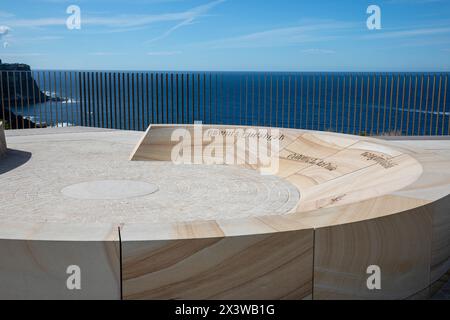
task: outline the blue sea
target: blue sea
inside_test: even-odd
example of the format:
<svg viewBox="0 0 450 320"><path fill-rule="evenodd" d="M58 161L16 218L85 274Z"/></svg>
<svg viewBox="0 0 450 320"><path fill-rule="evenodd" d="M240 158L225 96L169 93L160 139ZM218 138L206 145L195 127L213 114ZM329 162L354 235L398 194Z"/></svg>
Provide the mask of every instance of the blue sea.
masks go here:
<svg viewBox="0 0 450 320"><path fill-rule="evenodd" d="M255 125L320 130L368 135L392 134L399 135L449 135L450 105L448 94L448 73L253 73L157 72L33 71L33 76L42 91L49 96L61 98L60 101L34 102L11 109L33 120L53 126L81 125L136 130L145 130L150 124L163 123L192 123L199 120L209 124Z"/></svg>

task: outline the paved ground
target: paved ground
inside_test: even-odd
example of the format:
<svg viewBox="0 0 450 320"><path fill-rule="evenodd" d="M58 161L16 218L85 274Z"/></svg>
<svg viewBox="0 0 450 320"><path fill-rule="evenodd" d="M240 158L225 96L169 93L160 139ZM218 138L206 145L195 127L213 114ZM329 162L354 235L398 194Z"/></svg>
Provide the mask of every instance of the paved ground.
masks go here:
<svg viewBox="0 0 450 320"><path fill-rule="evenodd" d="M129 155L143 133L75 128L8 131L7 138L9 153L0 163L0 204L0 221L21 221L109 222L117 224L129 222L156 222L204 220L235 218L288 213L299 201L299 193L294 186L277 177L262 176L255 171L226 166L177 166L170 163L156 162L130 162Z"/></svg>

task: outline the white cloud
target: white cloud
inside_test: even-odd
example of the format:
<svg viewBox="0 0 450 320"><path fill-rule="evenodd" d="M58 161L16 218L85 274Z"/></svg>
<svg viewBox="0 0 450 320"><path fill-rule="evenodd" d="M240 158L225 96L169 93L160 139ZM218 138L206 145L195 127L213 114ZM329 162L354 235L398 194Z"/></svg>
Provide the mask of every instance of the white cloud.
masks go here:
<svg viewBox="0 0 450 320"><path fill-rule="evenodd" d="M349 28L354 27L354 23L338 22L324 22L320 23L314 23L306 25L273 29L234 37L217 40L210 42L207 44L215 48L244 48L273 47L286 46L303 43L325 41L338 38L340 36L336 34L336 31Z"/></svg>
<svg viewBox="0 0 450 320"><path fill-rule="evenodd" d="M172 28L175 30L184 25L191 22L207 12L217 5L226 1L227 0L216 0L203 5L201 5L185 11L179 12L147 15L137 14L124 14L112 16L94 16L81 10L81 21L83 25L89 25L111 29L126 29L140 27L145 27L158 22L174 22L179 21L179 24ZM51 17L32 19L11 19L7 20L7 24L13 27L26 27L30 28L58 26L65 26L66 20L66 16L56 18ZM174 31L169 30L169 33Z"/></svg>
<svg viewBox="0 0 450 320"><path fill-rule="evenodd" d="M437 28L429 28L409 29L405 30L376 33L372 33L363 37L365 39L387 39L404 38L409 37L428 36L442 34L450 33L450 27L439 27Z"/></svg>
<svg viewBox="0 0 450 320"><path fill-rule="evenodd" d="M182 53L181 51L161 51L157 52L148 52L147 55L152 56L169 56L178 55Z"/></svg>
<svg viewBox="0 0 450 320"><path fill-rule="evenodd" d="M337 53L333 50L325 49L312 48L308 49L305 49L301 51L302 53L309 54L314 54L312 55L319 54L333 54Z"/></svg>

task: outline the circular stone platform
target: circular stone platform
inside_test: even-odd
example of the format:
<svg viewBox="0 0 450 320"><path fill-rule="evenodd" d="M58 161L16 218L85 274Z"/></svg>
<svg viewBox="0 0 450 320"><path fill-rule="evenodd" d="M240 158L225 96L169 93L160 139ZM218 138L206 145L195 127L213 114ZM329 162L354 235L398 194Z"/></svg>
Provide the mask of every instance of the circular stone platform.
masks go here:
<svg viewBox="0 0 450 320"><path fill-rule="evenodd" d="M215 300L318 299L402 299L427 296L431 286L450 268L450 142L410 141L400 144L364 137L312 131L281 129L281 134L259 134L266 139L278 139L280 143L279 169L274 176L261 176L258 165L245 162L237 166L176 165L171 162L174 132L184 128L183 136L195 136L195 128L187 125L160 125L151 127L146 133L74 128L24 130L8 132L7 139L9 150L0 160L0 289L0 298L160 299ZM76 292L66 290L67 266L76 264L83 272L83 290ZM369 290L367 285L369 266L378 266L382 271L382 290ZM218 126L213 130L214 137L242 137L239 130L256 129ZM197 150L222 145L221 141L207 142L194 140L183 144ZM254 148L234 142L243 155L254 153ZM256 137L251 130L247 136Z"/></svg>
<svg viewBox="0 0 450 320"><path fill-rule="evenodd" d="M197 166L185 165L179 166L166 162L129 162L129 155L132 149L129 145L116 143L112 141L81 141L47 141L43 139L38 143L11 144L11 148L26 150L31 154L31 158L23 165L0 176L4 187L0 189L0 200L6 210L0 210L0 221L19 222L110 223L114 224L133 223L146 223L243 218L288 213L295 207L299 200L299 192L291 183L274 176L262 176L258 172L242 168L225 166ZM12 161L17 161L17 155L13 153L0 161L0 171Z"/></svg>

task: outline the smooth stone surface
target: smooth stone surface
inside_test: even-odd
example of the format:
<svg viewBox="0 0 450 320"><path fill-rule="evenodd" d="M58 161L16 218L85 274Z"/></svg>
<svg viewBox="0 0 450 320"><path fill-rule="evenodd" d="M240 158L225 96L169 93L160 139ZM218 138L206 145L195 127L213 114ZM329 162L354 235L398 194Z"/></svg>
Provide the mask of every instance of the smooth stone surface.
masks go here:
<svg viewBox="0 0 450 320"><path fill-rule="evenodd" d="M298 190L290 183L274 176L263 176L252 170L238 167L216 166L175 165L169 162L129 162L129 155L142 133L136 132L87 131L83 132L74 128L29 131L27 136L22 132L12 131L8 139L11 152L0 163L1 182L4 187L0 189L0 218L2 222L69 223L112 223L118 225L125 223L161 223L202 220L229 219L288 214L298 203L300 196ZM12 162L20 163L13 155L25 152L22 166L14 166ZM130 181L138 181L145 190L138 190L138 184L131 185ZM156 184L158 191L150 194ZM123 187L118 181L123 181Z"/></svg>
<svg viewBox="0 0 450 320"><path fill-rule="evenodd" d="M102 181L93 181L76 184L66 187L61 191L65 196L76 199L93 200L113 200L135 198L144 196L155 193L159 190L158 186L153 184L139 181L119 180L104 180Z"/></svg>

